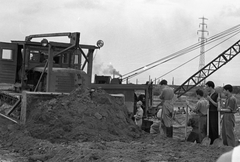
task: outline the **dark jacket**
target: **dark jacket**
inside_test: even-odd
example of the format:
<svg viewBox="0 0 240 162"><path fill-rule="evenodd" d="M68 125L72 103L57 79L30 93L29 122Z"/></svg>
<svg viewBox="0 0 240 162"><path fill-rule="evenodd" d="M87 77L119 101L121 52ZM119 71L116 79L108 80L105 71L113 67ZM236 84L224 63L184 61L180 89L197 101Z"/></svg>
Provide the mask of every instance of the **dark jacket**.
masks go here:
<svg viewBox="0 0 240 162"><path fill-rule="evenodd" d="M193 127L192 132L199 133L199 119L197 118L200 118L196 115L195 115L191 117L188 121L187 125L192 127L192 129Z"/></svg>

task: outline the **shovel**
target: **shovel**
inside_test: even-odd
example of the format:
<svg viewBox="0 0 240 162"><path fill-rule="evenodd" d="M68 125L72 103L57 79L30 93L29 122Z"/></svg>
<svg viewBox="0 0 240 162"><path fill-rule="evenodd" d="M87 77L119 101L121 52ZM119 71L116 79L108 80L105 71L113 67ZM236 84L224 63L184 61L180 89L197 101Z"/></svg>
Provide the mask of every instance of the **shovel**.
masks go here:
<svg viewBox="0 0 240 162"><path fill-rule="evenodd" d="M207 110L207 136L202 140L201 144L205 146L209 146L211 141L211 139L209 137L209 107Z"/></svg>
<svg viewBox="0 0 240 162"><path fill-rule="evenodd" d="M218 101L218 138L214 140L213 145L214 146L220 147L223 146L223 140L221 138L221 126L220 122L221 118L220 120L220 115L221 105L219 99ZM218 92L218 97L220 97L220 95Z"/></svg>

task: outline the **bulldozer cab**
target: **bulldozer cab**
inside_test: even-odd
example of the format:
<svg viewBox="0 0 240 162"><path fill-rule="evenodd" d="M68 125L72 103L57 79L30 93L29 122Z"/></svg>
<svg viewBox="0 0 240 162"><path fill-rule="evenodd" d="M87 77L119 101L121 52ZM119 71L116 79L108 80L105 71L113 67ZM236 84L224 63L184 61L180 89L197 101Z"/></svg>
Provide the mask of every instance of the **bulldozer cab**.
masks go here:
<svg viewBox="0 0 240 162"><path fill-rule="evenodd" d="M18 54L17 56L18 51L17 51L18 49L16 44L0 42L0 83L7 84L14 84L16 79L16 71L18 67L17 68Z"/></svg>
<svg viewBox="0 0 240 162"><path fill-rule="evenodd" d="M98 41L97 46L93 45L84 45L79 43L80 37L80 33L76 32L77 33L60 33L40 34L27 36L24 41L11 41L11 43L4 42L0 42L0 106L1 108L0 115L10 120L15 123L25 123L27 115L28 95L37 98L47 99L56 97L60 95L67 95L79 85L85 85L87 86L91 84L92 68L93 54L95 50L101 48L103 45L103 41ZM69 43L57 42L47 40L45 37L58 37L60 36L66 36L71 39ZM43 38L42 41L31 40L34 38ZM4 107L1 106L4 102Z"/></svg>
<svg viewBox="0 0 240 162"><path fill-rule="evenodd" d="M22 90L50 92L71 92L76 86L81 84L90 85L92 73L92 63L94 50L101 48L93 45L85 45L79 44L80 33L75 33L62 33L42 34L26 36L25 41L13 41L9 43L0 42L1 53L0 51L0 84L10 84ZM70 43L65 43L59 42L49 41L44 37L57 37L60 36L66 36L70 39ZM33 38L44 38L41 42L32 41Z"/></svg>

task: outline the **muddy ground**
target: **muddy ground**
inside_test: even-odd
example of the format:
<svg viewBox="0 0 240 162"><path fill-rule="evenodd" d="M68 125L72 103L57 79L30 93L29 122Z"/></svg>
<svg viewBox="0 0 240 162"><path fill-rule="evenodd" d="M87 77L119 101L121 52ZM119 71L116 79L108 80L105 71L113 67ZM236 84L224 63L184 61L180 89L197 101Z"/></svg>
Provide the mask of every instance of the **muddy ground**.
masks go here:
<svg viewBox="0 0 240 162"><path fill-rule="evenodd" d="M20 126L0 117L0 161L5 162L87 162L91 161L108 162L166 162L174 161L179 162L195 162L204 161L208 162L215 161L223 153L233 148L225 146L223 147L203 146L199 144L184 142L184 128L174 128L174 139L165 138L159 135L154 135L138 130L133 121L129 118L125 107L120 103L101 91L92 94L87 90L79 90L66 97L44 102L36 102L33 110L28 117L28 121L25 126ZM240 116L236 114L237 121L235 129L236 139L240 138ZM184 120L184 115L180 115L178 120Z"/></svg>
<svg viewBox="0 0 240 162"><path fill-rule="evenodd" d="M0 158L1 162L26 162L30 161L62 162L82 162L87 161L112 162L112 161L116 162L120 161L125 162L160 162L158 161L167 162L173 161L180 162L198 162L200 161L213 162L223 153L233 148L230 147L224 147L218 148L211 146L208 147L193 143L185 142L180 139L175 138L171 139L161 137L156 135L146 134L140 138L128 142L114 141L107 142L103 141L95 142L72 142L67 144L65 143L51 143L45 140L39 140L33 139L25 134L18 134L18 136L13 135L12 140L1 139L0 152ZM8 131L12 131L11 129L12 124L4 119L0 118L1 123L5 123L1 132ZM184 137L183 130L176 129L174 131ZM240 131L240 126L238 121L237 127ZM240 134L238 130L238 138ZM22 145L20 149L18 145Z"/></svg>

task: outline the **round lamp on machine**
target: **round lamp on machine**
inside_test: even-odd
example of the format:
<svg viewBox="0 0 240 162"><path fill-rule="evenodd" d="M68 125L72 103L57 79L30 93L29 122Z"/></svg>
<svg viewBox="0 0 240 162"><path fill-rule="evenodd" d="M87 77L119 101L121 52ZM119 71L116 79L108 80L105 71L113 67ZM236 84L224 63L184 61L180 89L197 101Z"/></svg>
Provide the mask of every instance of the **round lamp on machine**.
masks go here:
<svg viewBox="0 0 240 162"><path fill-rule="evenodd" d="M103 47L104 43L102 40L98 40L97 43L97 45L99 48Z"/></svg>
<svg viewBox="0 0 240 162"><path fill-rule="evenodd" d="M48 45L48 40L46 39L42 39L41 44L43 45L41 46L45 46L44 47Z"/></svg>

